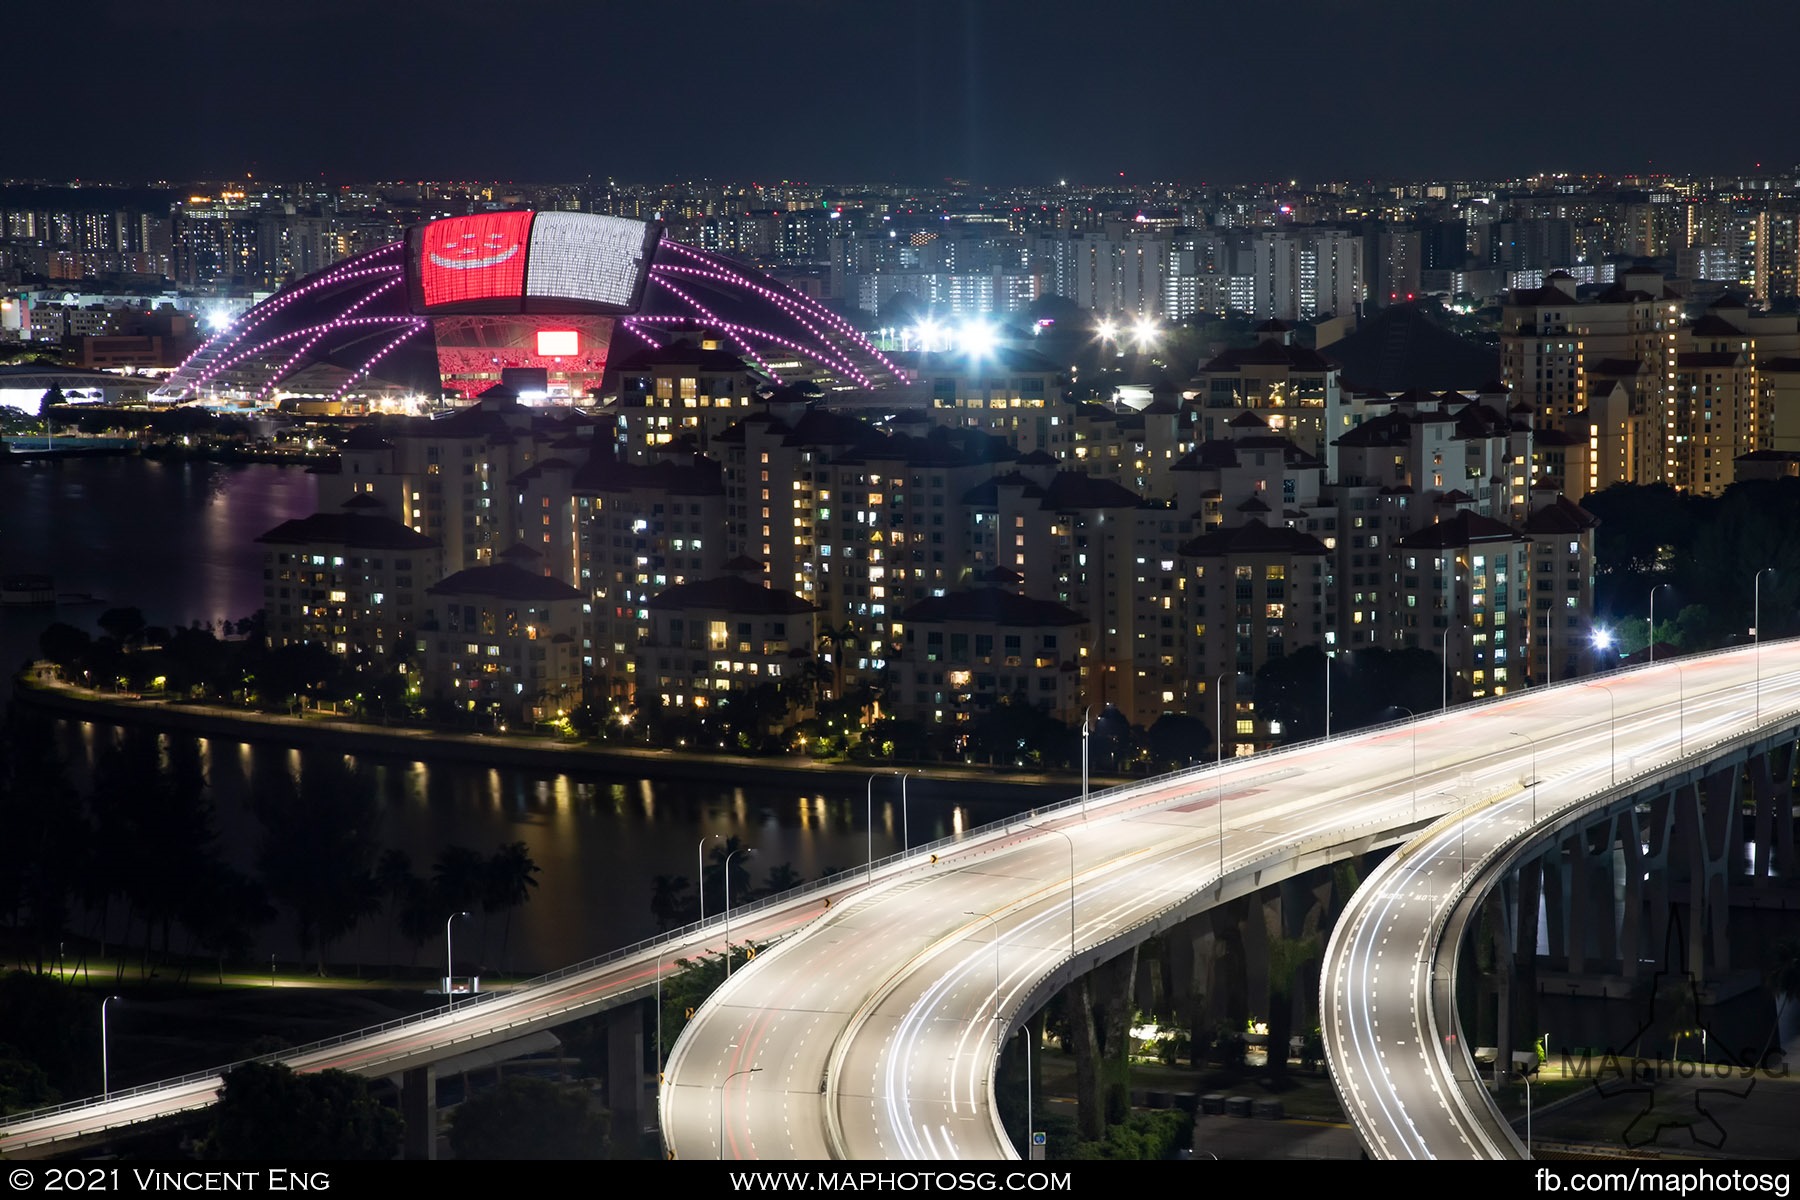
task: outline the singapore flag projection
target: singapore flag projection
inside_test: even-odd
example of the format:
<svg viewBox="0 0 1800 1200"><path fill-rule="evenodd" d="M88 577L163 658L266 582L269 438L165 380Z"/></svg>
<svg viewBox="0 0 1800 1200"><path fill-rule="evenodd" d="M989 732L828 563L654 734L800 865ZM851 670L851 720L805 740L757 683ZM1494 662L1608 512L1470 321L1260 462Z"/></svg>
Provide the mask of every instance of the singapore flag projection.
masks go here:
<svg viewBox="0 0 1800 1200"><path fill-rule="evenodd" d="M440 219L415 228L409 235L410 292L416 314L546 314L580 312L629 313L639 309L661 225L593 213L508 211Z"/></svg>
<svg viewBox="0 0 1800 1200"><path fill-rule="evenodd" d="M417 269L424 306L428 309L479 301L515 299L522 294L527 260L525 251L533 215L529 212L505 212L446 219L430 223L422 231Z"/></svg>
<svg viewBox="0 0 1800 1200"><path fill-rule="evenodd" d="M637 307L655 238L644 222L604 215L557 212L539 213L532 231L526 293L531 297L553 297L584 301L619 311L631 311Z"/></svg>

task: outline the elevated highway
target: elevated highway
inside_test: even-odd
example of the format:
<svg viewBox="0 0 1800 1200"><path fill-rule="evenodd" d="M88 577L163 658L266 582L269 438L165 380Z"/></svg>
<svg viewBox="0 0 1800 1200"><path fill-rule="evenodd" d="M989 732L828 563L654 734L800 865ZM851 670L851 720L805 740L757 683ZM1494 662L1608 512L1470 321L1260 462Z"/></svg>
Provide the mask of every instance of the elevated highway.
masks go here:
<svg viewBox="0 0 1800 1200"><path fill-rule="evenodd" d="M1007 1034L1061 988L1124 950L1213 906L1342 859L1423 836L1366 884L1329 947L1324 998L1333 1077L1371 1152L1398 1157L1505 1155L1504 1122L1480 1110L1472 1070L1443 1051L1433 990L1455 966L1442 935L1452 914L1479 902L1476 881L1512 844L1641 779L1700 766L1744 740L1789 736L1800 699L1800 645L1775 643L1542 689L1362 733L1133 784L957 837L735 915L731 940L779 941L706 1003L673 1050L659 1098L665 1142L677 1157L922 1159L1014 1156L994 1111L996 1054ZM557 973L528 987L283 1055L294 1066L392 1077L486 1044L647 997L675 959L720 949L726 933L719 921ZM16 1157L212 1102L221 1077L214 1071L0 1123L0 1149Z"/></svg>

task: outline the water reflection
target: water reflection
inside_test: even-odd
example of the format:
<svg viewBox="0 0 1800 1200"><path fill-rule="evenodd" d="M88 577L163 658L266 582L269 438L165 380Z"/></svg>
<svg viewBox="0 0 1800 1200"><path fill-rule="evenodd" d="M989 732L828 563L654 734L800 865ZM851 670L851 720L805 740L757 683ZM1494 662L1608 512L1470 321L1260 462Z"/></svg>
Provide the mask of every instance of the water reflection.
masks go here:
<svg viewBox="0 0 1800 1200"><path fill-rule="evenodd" d="M530 902L512 917L506 964L499 963L504 913L471 922L469 947L487 969L550 969L650 936L657 930L649 906L652 879L661 874L694 878L700 836L736 837L759 850L753 872L759 885L771 868L787 865L806 880L861 864L867 853L862 789L852 782L843 794L813 788L716 785L394 760L193 739L210 764L207 776L224 852L239 869L252 870L263 834L250 803L261 783L337 763L366 786L380 815L377 850L401 849L423 878L446 847L462 845L485 857L509 842L523 842L541 870ZM114 727L67 721L58 734L76 787L85 791L97 751L121 737ZM336 960L382 962L412 954L385 915L371 920L332 954ZM1006 815L1011 806L939 806L911 828L915 846ZM899 804L878 805L875 850L877 858L899 851ZM269 926L257 954L299 958L288 921Z"/></svg>

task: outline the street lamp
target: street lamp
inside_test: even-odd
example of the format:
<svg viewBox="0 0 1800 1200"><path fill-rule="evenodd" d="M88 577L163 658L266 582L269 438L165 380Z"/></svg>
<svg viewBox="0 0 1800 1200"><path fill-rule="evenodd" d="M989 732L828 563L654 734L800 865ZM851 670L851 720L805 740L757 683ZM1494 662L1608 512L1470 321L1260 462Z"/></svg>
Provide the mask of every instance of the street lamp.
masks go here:
<svg viewBox="0 0 1800 1200"><path fill-rule="evenodd" d="M1655 621L1654 617L1656 593L1669 584L1657 584L1651 588L1649 594L1649 628L1648 651L1648 662L1654 664L1655 637Z"/></svg>
<svg viewBox="0 0 1800 1200"><path fill-rule="evenodd" d="M1775 571L1773 567L1764 567L1756 573L1753 585L1753 622L1752 631L1754 643L1755 665L1755 710L1757 718L1760 719L1760 581L1762 574Z"/></svg>
<svg viewBox="0 0 1800 1200"><path fill-rule="evenodd" d="M1530 1078L1530 1071L1521 1067L1518 1071L1518 1076L1525 1087L1526 1111L1526 1158L1532 1158L1532 1108Z"/></svg>
<svg viewBox="0 0 1800 1200"><path fill-rule="evenodd" d="M1459 856L1460 864L1459 875L1467 876L1466 839L1467 816L1465 812L1458 822L1459 834ZM1431 794L1445 796L1450 798L1460 806L1463 802L1463 798L1455 793L1447 789L1441 789Z"/></svg>
<svg viewBox="0 0 1800 1200"><path fill-rule="evenodd" d="M660 1099L664 1070L663 1052L662 1043L663 1037L661 992L662 960L667 951L666 946L658 955L655 972L656 1045L655 1058L657 1065L657 1095Z"/></svg>
<svg viewBox="0 0 1800 1200"><path fill-rule="evenodd" d="M1089 743L1090 731L1089 720L1091 713L1091 706L1084 709L1081 737L1081 810L1085 821L1089 788Z"/></svg>
<svg viewBox="0 0 1800 1200"><path fill-rule="evenodd" d="M876 776L872 773L867 781L866 796L866 825L868 868L867 880L872 883L873 845L872 802L872 789Z"/></svg>
<svg viewBox="0 0 1800 1200"><path fill-rule="evenodd" d="M741 847L726 854L724 866L724 885L725 891L724 914L724 924L725 936L724 947L727 977L730 978L732 957L730 934L730 863L732 858L739 854L755 854L755 847Z"/></svg>
<svg viewBox="0 0 1800 1200"><path fill-rule="evenodd" d="M121 998L115 995L106 997L102 1002L100 1015L101 1019L102 1066L103 1082L103 1100L107 1098L110 1092L109 1075L108 1040L106 1005Z"/></svg>
<svg viewBox="0 0 1800 1200"><path fill-rule="evenodd" d="M1022 1042L1024 1046L1026 1090L1026 1139L1030 1140L1032 1133L1032 1080L1031 1044L1032 1032L1030 1021L1028 1019L1021 1031Z"/></svg>
<svg viewBox="0 0 1800 1200"><path fill-rule="evenodd" d="M908 772L901 772L902 790L903 836L903 851L910 850L909 818L907 800L907 788Z"/></svg>
<svg viewBox="0 0 1800 1200"><path fill-rule="evenodd" d="M445 989L449 1008L455 1007L452 925L455 919L466 918L470 915L466 910L449 914L445 921L446 943L446 972Z"/></svg>
<svg viewBox="0 0 1800 1200"><path fill-rule="evenodd" d="M1551 676L1552 670L1551 647L1551 621L1554 610L1554 605L1546 610L1544 620L1544 653L1545 661L1544 682L1547 686L1552 681Z"/></svg>
<svg viewBox="0 0 1800 1200"><path fill-rule="evenodd" d="M1412 821L1416 824L1417 816L1417 787L1418 781L1417 758L1417 714L1411 710L1402 706L1392 706L1399 711L1405 712L1409 719L1410 723L1412 759Z"/></svg>
<svg viewBox="0 0 1800 1200"><path fill-rule="evenodd" d="M971 910L964 910L965 915L985 917L994 924L992 936L995 954L995 992L994 1017L997 1021L1000 1017L1001 991L1000 933L996 916L991 913L982 913Z"/></svg>
<svg viewBox="0 0 1800 1200"><path fill-rule="evenodd" d="M1222 705L1223 695L1222 686L1225 673L1220 673L1215 682L1216 722L1216 743L1215 772L1217 779L1218 796L1216 805L1218 821L1219 875L1222 887L1224 871L1223 774L1223 734Z"/></svg>
<svg viewBox="0 0 1800 1200"><path fill-rule="evenodd" d="M726 1100L726 1089L733 1078L743 1075L758 1073L763 1069L761 1067L742 1069L729 1073L722 1082L720 1086L720 1102L718 1120L718 1153L720 1160L724 1159L724 1139L723 1135L724 1119L724 1111Z"/></svg>
<svg viewBox="0 0 1800 1200"><path fill-rule="evenodd" d="M1685 753L1685 677L1684 668L1677 664L1676 668L1678 679L1678 747L1680 753Z"/></svg>
<svg viewBox="0 0 1800 1200"><path fill-rule="evenodd" d="M1053 833L1063 837L1068 842L1070 854L1070 956L1073 961L1076 951L1076 885L1075 852L1073 839L1068 833L1043 825L1033 825L1027 824L1027 828L1039 831Z"/></svg>
<svg viewBox="0 0 1800 1200"><path fill-rule="evenodd" d="M1611 765L1611 783L1616 786L1616 697L1613 692L1611 686L1597 683L1590 683L1581 685L1590 688L1599 688L1607 693L1609 700L1609 708L1611 716L1611 737L1610 741Z"/></svg>
<svg viewBox="0 0 1800 1200"><path fill-rule="evenodd" d="M1441 708L1446 712L1448 705L1450 669L1450 661L1448 655L1448 642L1451 629L1447 624L1442 636L1442 649L1441 653L1443 668L1442 701Z"/></svg>
<svg viewBox="0 0 1800 1200"><path fill-rule="evenodd" d="M1532 761L1531 772L1532 804L1532 820L1534 826L1537 822L1538 776L1536 758L1536 740L1529 735L1516 731L1510 731L1510 736L1517 736L1527 740L1531 748Z"/></svg>
<svg viewBox="0 0 1800 1200"><path fill-rule="evenodd" d="M704 900L704 849L707 842L711 840L722 840L721 835L715 833L701 837L697 846L697 876L699 892L699 921L703 924L706 918Z"/></svg>
<svg viewBox="0 0 1800 1200"><path fill-rule="evenodd" d="M1332 658L1328 649L1324 655L1324 739L1329 740L1330 736L1331 714L1331 666Z"/></svg>

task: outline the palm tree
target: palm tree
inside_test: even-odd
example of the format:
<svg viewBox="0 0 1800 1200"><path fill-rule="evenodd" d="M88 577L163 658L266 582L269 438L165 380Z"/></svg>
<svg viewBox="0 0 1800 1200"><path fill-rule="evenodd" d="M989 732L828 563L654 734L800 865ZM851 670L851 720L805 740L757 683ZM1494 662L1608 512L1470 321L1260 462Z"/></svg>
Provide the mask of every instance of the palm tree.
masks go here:
<svg viewBox="0 0 1800 1200"><path fill-rule="evenodd" d="M752 879L745 860L752 855L741 852L750 850L737 835L732 835L712 851L707 871L707 882L711 889L719 889L725 886L725 866L730 863L729 892L718 892L720 896L735 895L740 901L750 894ZM720 901L721 908L723 904L723 897Z"/></svg>
<svg viewBox="0 0 1800 1200"><path fill-rule="evenodd" d="M409 855L403 850L390 848L384 851L375 868L375 878L378 891L383 900L390 919L390 938L393 924L397 924L399 912L416 880Z"/></svg>
<svg viewBox="0 0 1800 1200"><path fill-rule="evenodd" d="M403 937L412 947L412 964L416 966L419 952L425 943L438 935L444 924L444 915L435 888L415 875L408 882L397 913L399 929Z"/></svg>
<svg viewBox="0 0 1800 1200"><path fill-rule="evenodd" d="M850 651L861 643L860 633L850 621L838 626L828 623L818 626L817 639L821 645L831 650L832 672L832 699L840 699L843 694L843 670L844 662Z"/></svg>
<svg viewBox="0 0 1800 1200"><path fill-rule="evenodd" d="M679 918L685 915L692 901L689 895L690 883L684 875L657 874L653 879L650 908L657 920L659 929L669 929L680 923Z"/></svg>
<svg viewBox="0 0 1800 1200"><path fill-rule="evenodd" d="M780 893L797 886L805 880L790 862L783 862L769 868L762 887L763 894L772 895Z"/></svg>
<svg viewBox="0 0 1800 1200"><path fill-rule="evenodd" d="M516 841L499 847L488 860L484 874L482 903L484 912L505 911L506 921L503 930L501 965L505 967L510 934L510 926L513 910L529 901L532 890L539 885L534 876L541 870L531 857L526 842Z"/></svg>
<svg viewBox="0 0 1800 1200"><path fill-rule="evenodd" d="M462 845L449 845L440 852L433 866L431 889L441 911L438 918L440 923L451 914L473 910L481 904L485 894L487 862L478 852Z"/></svg>

